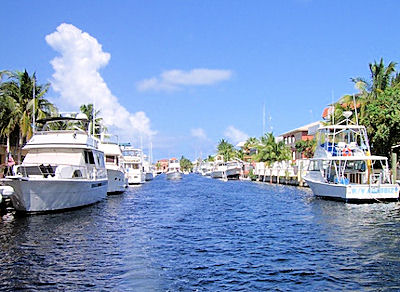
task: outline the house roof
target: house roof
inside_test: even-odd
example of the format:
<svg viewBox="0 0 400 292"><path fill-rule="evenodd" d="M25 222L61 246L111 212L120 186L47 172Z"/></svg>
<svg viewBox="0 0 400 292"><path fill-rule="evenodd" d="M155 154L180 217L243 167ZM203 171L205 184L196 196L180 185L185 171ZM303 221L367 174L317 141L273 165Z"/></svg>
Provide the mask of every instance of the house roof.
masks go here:
<svg viewBox="0 0 400 292"><path fill-rule="evenodd" d="M322 124L321 121L317 121L300 127L289 131L281 134L281 135L278 136L285 136L290 134L294 134L300 132L308 131L310 128L315 127Z"/></svg>

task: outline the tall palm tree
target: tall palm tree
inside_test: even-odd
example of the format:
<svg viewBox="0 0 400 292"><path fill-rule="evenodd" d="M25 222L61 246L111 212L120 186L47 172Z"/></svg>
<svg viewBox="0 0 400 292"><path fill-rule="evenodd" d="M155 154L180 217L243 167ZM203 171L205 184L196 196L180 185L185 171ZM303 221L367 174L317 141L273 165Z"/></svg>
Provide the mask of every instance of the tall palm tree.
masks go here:
<svg viewBox="0 0 400 292"><path fill-rule="evenodd" d="M101 131L103 131L107 129L102 125L102 121L103 119L99 117L100 111L101 110L96 110L95 113L95 123L96 125L91 124L90 132L93 133L93 126L95 129L95 134L101 134ZM90 122L93 122L93 113L94 111L93 104L84 104L80 106L80 111L85 114Z"/></svg>
<svg viewBox="0 0 400 292"><path fill-rule="evenodd" d="M21 163L21 150L24 139L29 139L32 135L32 119L34 114L36 118L41 118L56 113L56 107L44 98L50 86L49 83L42 85L36 83L36 77L35 72L31 77L26 70L23 72L17 71L13 72L9 71L2 71L2 75L8 77L5 81L1 83L1 91L3 97L7 97L8 101L4 101L10 105L14 112L10 118L6 132L16 128L18 129L18 163ZM10 98L15 101L11 102Z"/></svg>
<svg viewBox="0 0 400 292"><path fill-rule="evenodd" d="M378 64L375 60L374 64L370 63L369 66L371 74L372 84L371 93L373 94L373 98L376 98L378 94L382 93L388 86L390 86L391 81L393 73L395 73L395 68L397 63L393 62L390 62L388 66L384 66L383 58L381 58L379 63Z"/></svg>
<svg viewBox="0 0 400 292"><path fill-rule="evenodd" d="M7 141L7 151L10 152L11 139L18 136L17 130L18 126L18 118L20 114L18 105L14 99L4 94L0 94L0 137L6 137ZM7 152L6 161L9 154Z"/></svg>
<svg viewBox="0 0 400 292"><path fill-rule="evenodd" d="M223 139L222 138L219 142L218 147L217 145L218 154L223 155L225 161L228 161L235 157L235 151L234 146L225 140Z"/></svg>
<svg viewBox="0 0 400 292"><path fill-rule="evenodd" d="M369 118L365 116L365 109L368 103L374 100L385 91L385 89L391 86L400 84L400 78L399 74L396 74L395 69L397 63L391 62L386 66L382 57L379 62L369 63L370 75L370 81L360 77L350 79L354 82L355 86L360 92L354 96L352 95L345 95L339 99L339 101L334 104L334 118L336 123L344 119L343 114L344 111L355 111L356 107L359 120L363 123L363 119ZM356 116L355 114L350 118L354 121L356 121Z"/></svg>

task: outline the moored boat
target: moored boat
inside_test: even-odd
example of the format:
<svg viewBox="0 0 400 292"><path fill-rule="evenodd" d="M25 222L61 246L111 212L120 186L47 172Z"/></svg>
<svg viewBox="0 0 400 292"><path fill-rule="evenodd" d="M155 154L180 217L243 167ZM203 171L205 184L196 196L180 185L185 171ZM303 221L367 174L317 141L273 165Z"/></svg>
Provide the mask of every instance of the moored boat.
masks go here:
<svg viewBox="0 0 400 292"><path fill-rule="evenodd" d="M212 178L221 179L227 179L226 173L227 167L225 162L224 161L223 156L219 155L218 154L215 158L212 171L211 172L211 176Z"/></svg>
<svg viewBox="0 0 400 292"><path fill-rule="evenodd" d="M397 201L399 198L399 189L398 184L393 184L388 165L388 158L381 156L375 156L371 155L366 129L365 127L354 123L349 119L351 112L344 112L345 120L338 124L321 127L317 133L317 146L314 157L311 159L309 170L304 179L316 196L320 197L348 202L368 202Z"/></svg>
<svg viewBox="0 0 400 292"><path fill-rule="evenodd" d="M145 175L143 167L143 154L141 149L136 149L129 145L125 145L127 146L122 146L122 152L124 159L124 168L125 168L129 184L143 184L145 181Z"/></svg>
<svg viewBox="0 0 400 292"><path fill-rule="evenodd" d="M229 179L239 179L239 178L242 173L242 164L241 162L236 160L231 160L233 161L228 161L226 164L226 178Z"/></svg>
<svg viewBox="0 0 400 292"><path fill-rule="evenodd" d="M168 165L168 169L166 173L166 176L168 180L177 180L182 178L182 174L180 170L180 165L179 160L175 159L177 158L173 158L169 160Z"/></svg>
<svg viewBox="0 0 400 292"><path fill-rule="evenodd" d="M2 180L5 185L11 186L14 190L11 198L14 208L18 211L30 213L55 211L85 206L95 203L105 198L108 184L103 152L98 149L97 140L87 133L88 122L87 117L78 115L78 118L51 118L39 121L43 126L40 131L35 132L24 148L27 152L22 164L14 167L14 175L8 176ZM65 125L66 130L51 130L61 124ZM81 129L83 124L85 130Z"/></svg>
<svg viewBox="0 0 400 292"><path fill-rule="evenodd" d="M150 161L150 158L144 155L143 164L143 170L145 174L145 181L149 181L153 180L154 176L154 170L152 165Z"/></svg>
<svg viewBox="0 0 400 292"><path fill-rule="evenodd" d="M122 155L121 149L117 143L101 141L99 143L99 149L103 151L105 156L105 164L107 172L108 181L108 185L107 194L114 194L123 193L126 189L127 185L127 181L123 164L124 159Z"/></svg>

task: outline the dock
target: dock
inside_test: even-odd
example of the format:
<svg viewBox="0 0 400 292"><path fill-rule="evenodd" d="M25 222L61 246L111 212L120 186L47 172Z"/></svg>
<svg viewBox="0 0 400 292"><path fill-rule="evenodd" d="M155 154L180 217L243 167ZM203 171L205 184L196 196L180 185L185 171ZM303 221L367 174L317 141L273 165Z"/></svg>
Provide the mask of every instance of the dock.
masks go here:
<svg viewBox="0 0 400 292"><path fill-rule="evenodd" d="M288 161L276 162L270 166L267 166L264 162L255 163L255 166L253 170L253 176L252 178L254 181L263 182L274 184L292 185L293 186L307 187L307 185L303 178L306 174L309 162L310 161L306 159L296 160L295 164Z"/></svg>

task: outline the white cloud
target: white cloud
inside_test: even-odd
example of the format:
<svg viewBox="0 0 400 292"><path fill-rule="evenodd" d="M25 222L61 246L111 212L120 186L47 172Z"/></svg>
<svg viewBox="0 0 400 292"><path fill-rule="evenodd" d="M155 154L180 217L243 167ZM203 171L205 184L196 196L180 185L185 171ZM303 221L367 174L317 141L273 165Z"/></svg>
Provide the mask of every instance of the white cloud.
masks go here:
<svg viewBox="0 0 400 292"><path fill-rule="evenodd" d="M140 111L135 113L131 113L119 103L117 97L113 95L104 80L99 73L99 69L107 65L110 59L110 54L102 50L102 46L98 43L97 39L75 27L74 25L63 23L57 27L56 31L50 34L45 37L46 41L54 50L62 55L54 58L50 63L55 71L53 75L52 85L54 90L60 94L60 98L57 101L63 106L76 108L81 105L95 102L96 109L99 109L106 125L122 130L125 134L134 135L145 135L150 136L155 134L150 125L150 120L144 112Z"/></svg>
<svg viewBox="0 0 400 292"><path fill-rule="evenodd" d="M237 129L233 126L229 126L225 131L224 134L233 144L237 144L238 142L245 141L247 140L249 136L245 133Z"/></svg>
<svg viewBox="0 0 400 292"><path fill-rule="evenodd" d="M154 90L157 91L169 91L180 90L184 86L190 86L211 85L223 81L231 79L232 73L230 70L226 70L208 69L201 68L199 69L195 69L186 72L181 70L176 70L164 71L159 77L155 77L143 80L137 83L137 89L140 91Z"/></svg>
<svg viewBox="0 0 400 292"><path fill-rule="evenodd" d="M206 134L204 130L201 128L193 128L195 129L191 129L191 135L194 137L201 139L206 140L208 139Z"/></svg>

